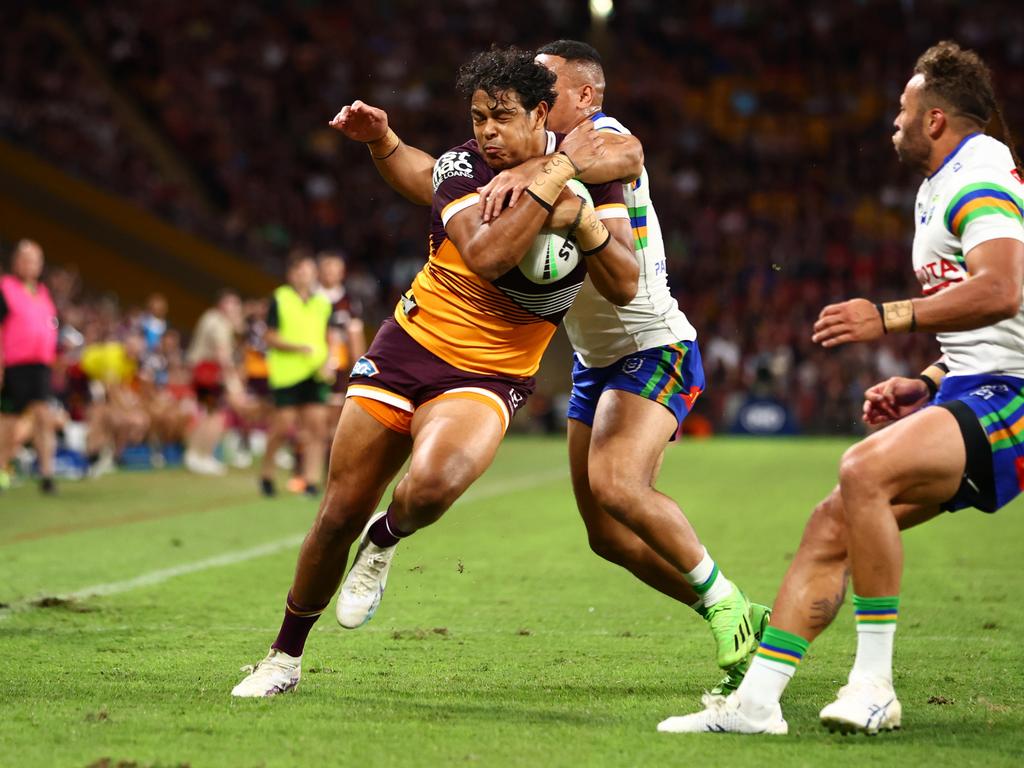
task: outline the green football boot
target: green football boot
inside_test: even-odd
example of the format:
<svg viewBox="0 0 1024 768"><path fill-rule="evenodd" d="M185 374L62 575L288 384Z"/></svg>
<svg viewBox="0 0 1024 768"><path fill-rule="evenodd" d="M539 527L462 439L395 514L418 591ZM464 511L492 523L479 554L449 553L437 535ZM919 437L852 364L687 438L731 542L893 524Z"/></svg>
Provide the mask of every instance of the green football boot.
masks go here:
<svg viewBox="0 0 1024 768"><path fill-rule="evenodd" d="M771 610L768 606L756 603L750 603L750 621L754 631L755 644L748 656L732 667L728 668L724 677L709 693L713 696L727 696L738 688L748 669L770 620Z"/></svg>
<svg viewBox="0 0 1024 768"><path fill-rule="evenodd" d="M755 646L755 639L750 617L750 602L738 587L734 586L731 594L707 609L706 620L709 624L717 645L717 665L725 670L734 666L746 658Z"/></svg>
<svg viewBox="0 0 1024 768"><path fill-rule="evenodd" d="M0 492L9 490L12 484L11 476L5 468L0 467Z"/></svg>

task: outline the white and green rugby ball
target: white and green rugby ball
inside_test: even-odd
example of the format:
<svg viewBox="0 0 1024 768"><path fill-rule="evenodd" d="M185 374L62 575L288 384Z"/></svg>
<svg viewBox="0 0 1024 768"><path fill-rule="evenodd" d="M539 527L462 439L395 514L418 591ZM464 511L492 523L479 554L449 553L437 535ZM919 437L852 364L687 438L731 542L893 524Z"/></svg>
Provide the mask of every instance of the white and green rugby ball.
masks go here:
<svg viewBox="0 0 1024 768"><path fill-rule="evenodd" d="M548 284L556 282L567 276L578 266L581 256L575 242L567 239L568 229L554 230L543 227L518 266L527 279L536 284ZM593 205L592 198L584 184L574 179L568 182L569 189Z"/></svg>

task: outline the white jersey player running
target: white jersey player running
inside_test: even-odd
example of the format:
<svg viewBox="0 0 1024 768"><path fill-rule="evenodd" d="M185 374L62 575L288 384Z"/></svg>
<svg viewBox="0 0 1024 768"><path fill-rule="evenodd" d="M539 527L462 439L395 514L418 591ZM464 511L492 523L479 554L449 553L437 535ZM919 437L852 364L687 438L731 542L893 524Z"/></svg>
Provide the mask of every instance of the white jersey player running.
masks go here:
<svg viewBox="0 0 1024 768"><path fill-rule="evenodd" d="M679 309L668 288L664 246L639 142L617 121L600 112L606 82L599 55L590 45L573 41L560 41L541 47L536 60L556 74L556 101L549 114L549 130L602 131L608 154L621 158L615 179L622 179L641 272L637 297L625 307L615 307L599 295L588 278L564 322L576 353L569 411L568 443L574 492L594 552L626 568L650 586L691 607L707 619L716 641L718 665L727 670L726 690L738 684L767 613L765 606L752 606L716 565L675 502L652 487L665 445L676 433L705 384L694 328ZM402 144L385 158L374 152L374 143L391 134L385 112L358 101L342 110L331 124L352 139L367 142L382 177L406 198L423 205L430 202L435 161L429 154ZM365 622L376 608L386 568L377 547L367 547L365 559L358 555L338 600L345 627ZM499 175L478 193L484 223L497 218L505 207L514 207L541 167L530 161Z"/></svg>
<svg viewBox="0 0 1024 768"><path fill-rule="evenodd" d="M861 298L824 308L815 326L813 340L827 347L879 338L885 333L920 331L936 333L944 356L917 378L892 378L865 392L864 421L871 426L891 425L847 450L839 469L839 486L814 511L775 603L773 616L745 679L732 696L707 698L705 711L665 720L657 728L670 732L787 733L778 701L811 642L834 618L844 600L847 575L852 574L858 651L847 683L819 715L828 729L871 734L900 727L902 710L892 685L892 657L903 565L900 531L941 514L969 507L993 513L1021 493L1024 420L1024 195L1018 163L1006 145L980 133L998 109L987 66L974 54L946 41L921 55L903 93L893 141L901 161L926 176L916 199L913 263L925 296L878 305Z"/></svg>

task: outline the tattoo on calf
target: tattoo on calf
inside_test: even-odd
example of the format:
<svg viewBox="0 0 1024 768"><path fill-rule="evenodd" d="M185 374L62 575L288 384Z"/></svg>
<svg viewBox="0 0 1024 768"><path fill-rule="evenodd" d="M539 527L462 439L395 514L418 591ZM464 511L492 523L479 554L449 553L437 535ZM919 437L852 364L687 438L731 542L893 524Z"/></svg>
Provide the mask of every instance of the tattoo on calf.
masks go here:
<svg viewBox="0 0 1024 768"><path fill-rule="evenodd" d="M848 566L843 573L840 591L832 597L825 597L814 601L811 605L809 618L813 629L825 629L836 617L844 602L850 573Z"/></svg>

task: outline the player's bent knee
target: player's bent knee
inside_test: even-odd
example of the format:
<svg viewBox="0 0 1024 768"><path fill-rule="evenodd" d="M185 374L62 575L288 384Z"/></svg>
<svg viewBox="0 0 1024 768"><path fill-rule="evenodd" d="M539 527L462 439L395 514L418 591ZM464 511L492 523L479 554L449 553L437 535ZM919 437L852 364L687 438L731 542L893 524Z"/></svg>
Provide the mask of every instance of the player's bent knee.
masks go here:
<svg viewBox="0 0 1024 768"><path fill-rule="evenodd" d="M600 506L620 522L627 522L637 511L638 492L635 484L620 475L612 472L602 474L592 473L591 478L591 489L595 499Z"/></svg>
<svg viewBox="0 0 1024 768"><path fill-rule="evenodd" d="M435 523L463 492L463 483L456 478L445 476L441 473L409 473L408 486L405 492L405 505L408 512L416 521L419 527Z"/></svg>
<svg viewBox="0 0 1024 768"><path fill-rule="evenodd" d="M884 462L879 454L872 446L862 442L851 447L844 453L839 466L839 484L843 493L870 491L878 489L885 480L884 469Z"/></svg>
<svg viewBox="0 0 1024 768"><path fill-rule="evenodd" d="M623 543L618 537L603 530L588 530L588 543L593 553L605 560L614 564L621 564L627 560L627 550Z"/></svg>
<svg viewBox="0 0 1024 768"><path fill-rule="evenodd" d="M373 511L373 500L349 496L345 494L333 493L328 489L325 494L322 504L313 527L313 532L319 539L328 541L343 540L353 540L358 537Z"/></svg>

